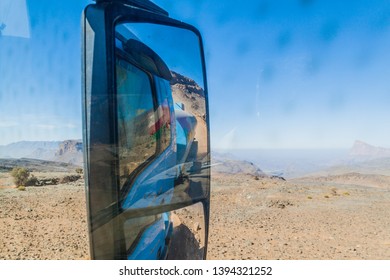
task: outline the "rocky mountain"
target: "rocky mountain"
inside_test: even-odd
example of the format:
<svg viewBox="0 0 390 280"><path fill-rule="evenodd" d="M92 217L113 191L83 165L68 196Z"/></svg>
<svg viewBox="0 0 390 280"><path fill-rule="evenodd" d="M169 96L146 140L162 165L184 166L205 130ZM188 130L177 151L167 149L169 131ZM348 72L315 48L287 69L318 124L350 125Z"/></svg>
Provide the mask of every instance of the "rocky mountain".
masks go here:
<svg viewBox="0 0 390 280"><path fill-rule="evenodd" d="M349 155L353 157L358 157L377 158L390 157L390 149L379 147L373 146L361 141L355 141L355 142L353 146L349 151Z"/></svg>
<svg viewBox="0 0 390 280"><path fill-rule="evenodd" d="M59 147L55 154L53 160L59 162L63 162L81 166L83 165L83 145L81 140L65 140L59 144Z"/></svg>
<svg viewBox="0 0 390 280"><path fill-rule="evenodd" d="M205 97L203 89L193 80L189 78L175 72L171 71L172 76L171 85L172 92L173 98L175 103L180 103L184 106L184 110L194 115L204 119L206 111L205 110Z"/></svg>
<svg viewBox="0 0 390 280"><path fill-rule="evenodd" d="M35 159L47 161L52 161L66 163L82 166L83 162L82 140L66 140L64 141L22 141L0 146L0 158L6 159L9 158L17 159L24 158Z"/></svg>
<svg viewBox="0 0 390 280"><path fill-rule="evenodd" d="M221 173L234 174L249 174L254 176L263 177L268 177L260 168L253 163L245 160L241 160L233 157L233 156L227 154L223 154L215 152L213 152L211 157L212 169L213 172Z"/></svg>
<svg viewBox="0 0 390 280"><path fill-rule="evenodd" d="M0 146L0 158L32 158L46 160L50 160L58 149L61 142L59 141L21 141L5 145Z"/></svg>
<svg viewBox="0 0 390 280"><path fill-rule="evenodd" d="M336 176L355 173L367 175L373 174L378 175L390 176L390 149L371 145L361 141L355 141L351 149L350 148L346 155L336 160L330 165L320 169L305 173L296 177L312 176L310 177L332 176Z"/></svg>
<svg viewBox="0 0 390 280"><path fill-rule="evenodd" d="M185 92L193 94L194 93L199 95L204 98L204 92L202 88L193 80L180 74L173 71L171 71L172 76L171 83L170 81L171 86L177 86L179 87Z"/></svg>

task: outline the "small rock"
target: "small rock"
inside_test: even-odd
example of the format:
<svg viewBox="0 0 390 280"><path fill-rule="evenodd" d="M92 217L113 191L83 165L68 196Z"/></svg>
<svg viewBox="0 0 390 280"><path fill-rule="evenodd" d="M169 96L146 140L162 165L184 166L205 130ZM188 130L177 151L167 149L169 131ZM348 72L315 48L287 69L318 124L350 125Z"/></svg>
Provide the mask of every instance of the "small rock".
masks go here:
<svg viewBox="0 0 390 280"><path fill-rule="evenodd" d="M195 231L199 231L201 228L200 224L197 222L195 224L194 222L193 230Z"/></svg>

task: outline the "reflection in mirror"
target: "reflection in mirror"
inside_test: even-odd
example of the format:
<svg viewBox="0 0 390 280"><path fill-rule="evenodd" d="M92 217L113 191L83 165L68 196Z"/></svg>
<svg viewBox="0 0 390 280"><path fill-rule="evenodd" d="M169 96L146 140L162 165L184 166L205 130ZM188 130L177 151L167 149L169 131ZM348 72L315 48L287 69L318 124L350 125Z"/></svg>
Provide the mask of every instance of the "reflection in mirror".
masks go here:
<svg viewBox="0 0 390 280"><path fill-rule="evenodd" d="M143 23L125 23L116 26L116 77L119 174L123 210L127 210L154 207L170 204L190 203L203 200L207 195L209 183L208 133L201 53L198 36L192 31L176 27Z"/></svg>
<svg viewBox="0 0 390 280"><path fill-rule="evenodd" d="M191 206L177 210L172 212L173 230L172 238L167 259L194 260L202 260L205 255L206 234L205 219L203 206L200 202Z"/></svg>
<svg viewBox="0 0 390 280"><path fill-rule="evenodd" d="M117 25L115 29L115 66L117 150L117 174L120 192L120 215L115 219L120 223L117 243L122 245L122 255L129 259L203 259L205 255L205 241L207 233L205 212L210 184L206 95L204 88L202 60L199 36L192 31L170 26L145 23L127 23Z"/></svg>
<svg viewBox="0 0 390 280"><path fill-rule="evenodd" d="M165 259L200 260L204 258L205 250L205 230L203 204L199 203L188 207L173 211L160 214L129 219L124 222L123 227L126 249L127 259L133 260L140 259Z"/></svg>
<svg viewBox="0 0 390 280"><path fill-rule="evenodd" d="M117 78L117 104L119 144L118 146L119 150L120 166L121 188L125 183L126 177L134 172L144 162L155 155L157 146L156 139L151 138L148 131L151 124L155 122L154 115L154 103L149 78L146 73L122 59L118 59L116 64Z"/></svg>

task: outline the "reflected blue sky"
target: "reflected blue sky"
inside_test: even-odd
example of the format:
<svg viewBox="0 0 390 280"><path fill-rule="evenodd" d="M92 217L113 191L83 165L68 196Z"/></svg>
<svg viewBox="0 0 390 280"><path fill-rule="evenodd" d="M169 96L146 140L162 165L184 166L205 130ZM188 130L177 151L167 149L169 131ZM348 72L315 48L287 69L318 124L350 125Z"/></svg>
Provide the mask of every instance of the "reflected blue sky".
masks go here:
<svg viewBox="0 0 390 280"><path fill-rule="evenodd" d="M201 58L199 39L196 34L189 30L170 26L140 23L135 23L131 24L119 25L119 28L124 27L128 29L141 41L156 52L167 65L170 70L191 78L197 82L202 88L204 87L203 80Z"/></svg>
<svg viewBox="0 0 390 280"><path fill-rule="evenodd" d="M193 24L199 28L204 38L206 54L210 103L212 148L349 148L357 138L374 145L390 147L390 85L389 81L390 41L390 2L381 0L334 1L316 0L264 0L230 1L183 0L179 1L157 0L155 2L170 12L171 17ZM4 28L0 40L0 144L23 140L57 140L81 137L80 56L80 17L82 9L89 1L33 1L27 1L30 39L22 37L6 36ZM0 10L0 26L5 16L5 8Z"/></svg>

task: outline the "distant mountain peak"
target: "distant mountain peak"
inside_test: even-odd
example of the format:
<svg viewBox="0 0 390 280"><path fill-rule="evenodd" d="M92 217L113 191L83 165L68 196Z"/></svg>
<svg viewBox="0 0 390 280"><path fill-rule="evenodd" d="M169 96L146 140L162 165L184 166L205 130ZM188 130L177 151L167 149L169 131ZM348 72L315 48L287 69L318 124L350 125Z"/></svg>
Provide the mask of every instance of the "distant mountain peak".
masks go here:
<svg viewBox="0 0 390 280"><path fill-rule="evenodd" d="M349 155L351 156L374 157L390 157L390 149L381 147L377 147L364 142L359 140L355 140L353 147L350 150Z"/></svg>
<svg viewBox="0 0 390 280"><path fill-rule="evenodd" d="M59 148L55 153L54 161L69 163L77 165L82 166L83 162L83 145L82 140L65 140L59 144Z"/></svg>
<svg viewBox="0 0 390 280"><path fill-rule="evenodd" d="M70 163L76 165L82 166L83 162L83 149L82 140L65 140L63 141L22 141L13 143L6 145L0 146L0 158L15 158L13 159L26 158L53 161L59 162Z"/></svg>

